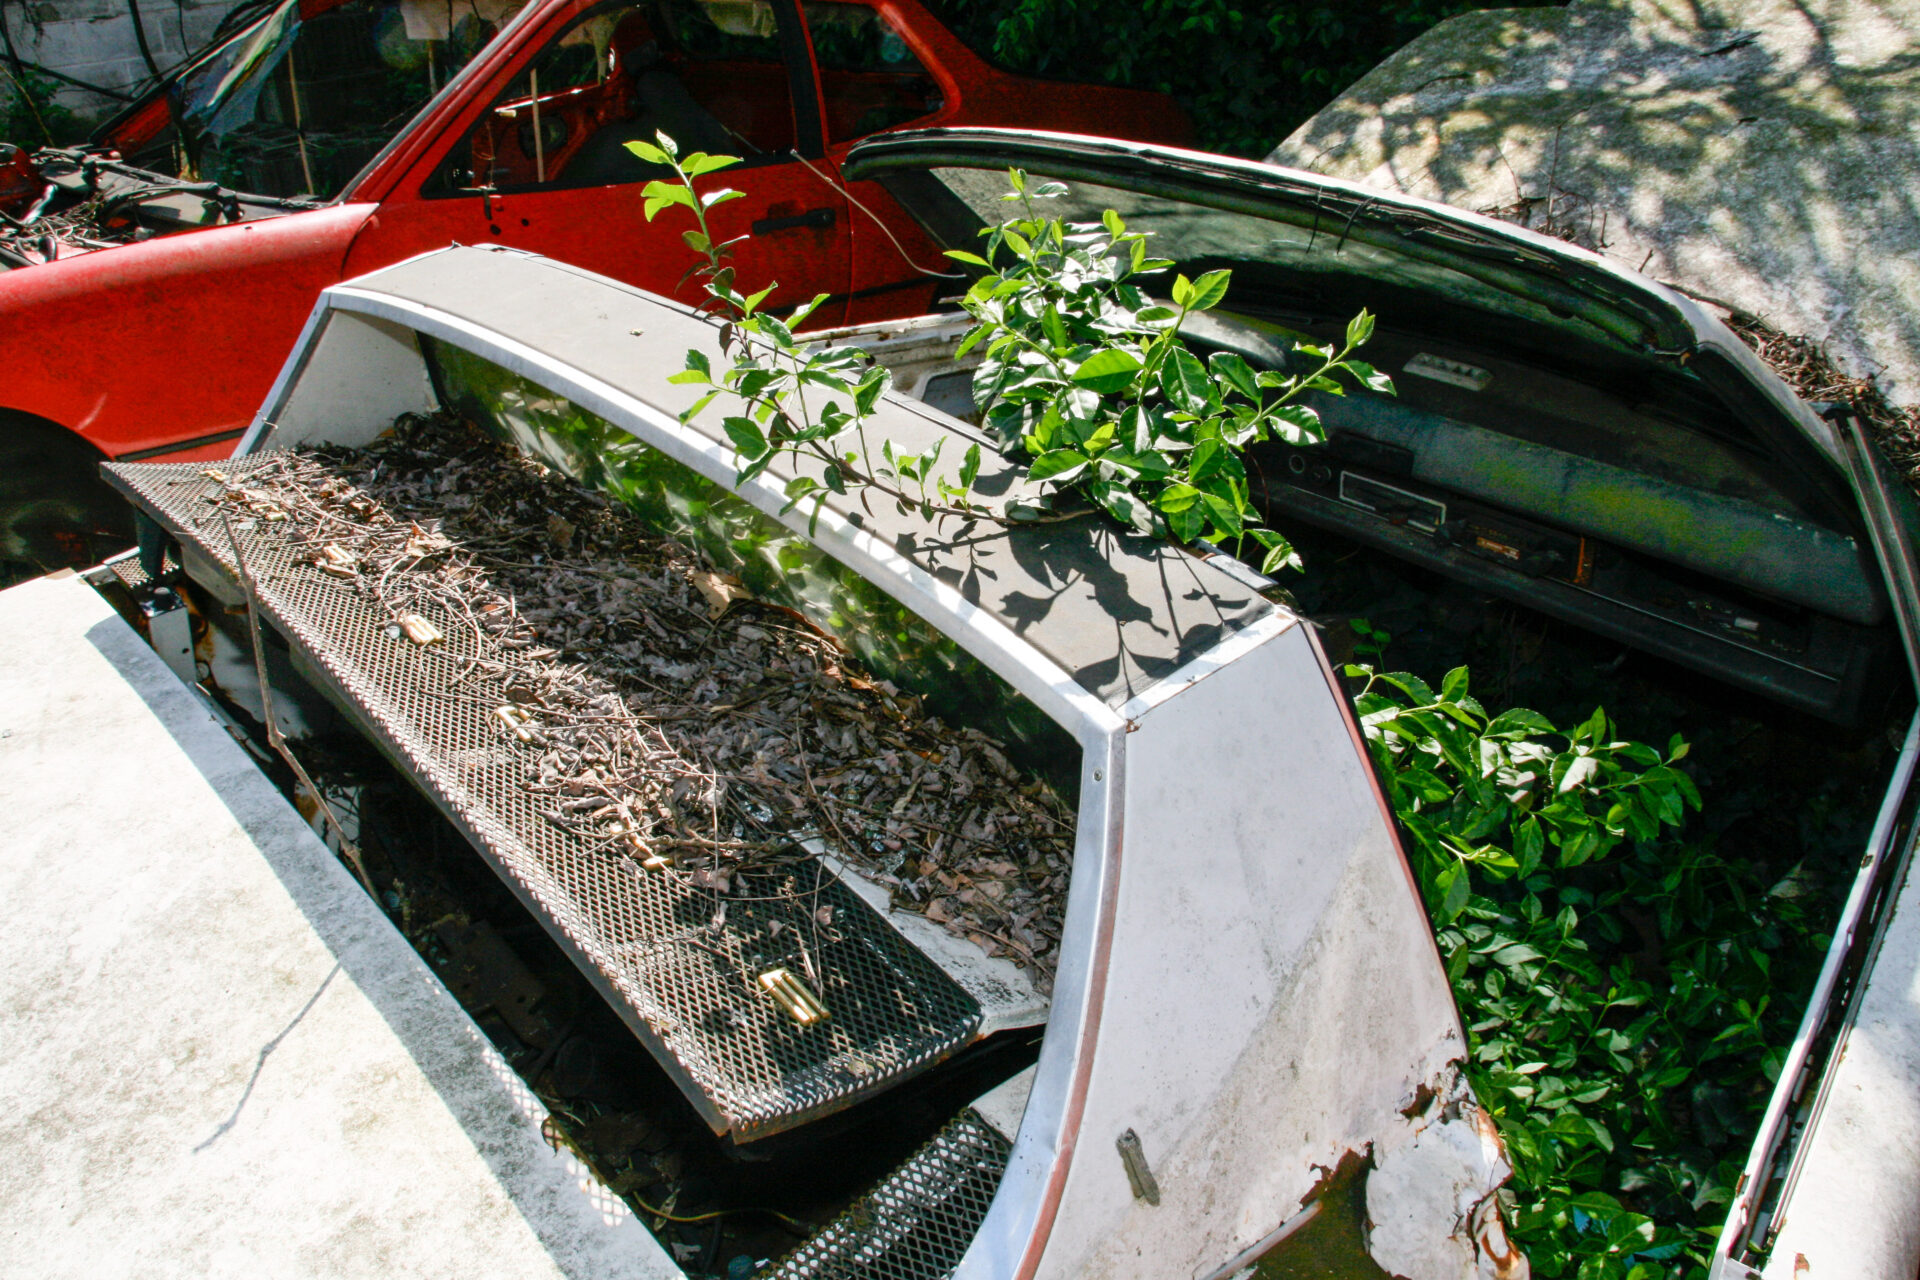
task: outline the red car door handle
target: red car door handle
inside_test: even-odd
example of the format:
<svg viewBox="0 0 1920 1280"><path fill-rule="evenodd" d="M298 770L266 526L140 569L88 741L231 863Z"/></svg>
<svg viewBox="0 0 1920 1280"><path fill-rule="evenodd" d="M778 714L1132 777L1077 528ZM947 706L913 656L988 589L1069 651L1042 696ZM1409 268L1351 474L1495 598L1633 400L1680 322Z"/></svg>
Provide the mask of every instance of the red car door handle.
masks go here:
<svg viewBox="0 0 1920 1280"><path fill-rule="evenodd" d="M819 207L797 215L764 218L751 223L751 235L758 236L780 231L805 227L822 229L831 227L835 220L835 210L830 207Z"/></svg>

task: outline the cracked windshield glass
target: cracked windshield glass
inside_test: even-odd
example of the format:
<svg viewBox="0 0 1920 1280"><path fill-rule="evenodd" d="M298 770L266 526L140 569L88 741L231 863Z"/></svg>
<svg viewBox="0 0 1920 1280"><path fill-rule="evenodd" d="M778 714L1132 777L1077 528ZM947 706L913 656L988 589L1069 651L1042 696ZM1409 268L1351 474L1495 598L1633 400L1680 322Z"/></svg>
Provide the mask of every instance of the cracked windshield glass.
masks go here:
<svg viewBox="0 0 1920 1280"><path fill-rule="evenodd" d="M519 10L523 0L407 0L399 4L352 0L304 17L299 0L288 0L265 23L235 38L181 78L170 101L174 123L144 153L128 158L143 166L256 194L332 199L427 102L482 49Z"/></svg>

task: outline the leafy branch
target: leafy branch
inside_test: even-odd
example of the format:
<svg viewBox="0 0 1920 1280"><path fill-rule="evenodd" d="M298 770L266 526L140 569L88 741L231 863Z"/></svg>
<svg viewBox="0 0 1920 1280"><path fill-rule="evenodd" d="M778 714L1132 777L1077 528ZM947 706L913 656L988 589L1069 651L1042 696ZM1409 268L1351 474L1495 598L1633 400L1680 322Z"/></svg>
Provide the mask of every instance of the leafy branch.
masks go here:
<svg viewBox="0 0 1920 1280"><path fill-rule="evenodd" d="M1510 1228L1539 1276L1631 1280L1704 1277L1706 1259L1793 1024L1771 999L1784 986L1773 956L1819 952L1817 912L1799 908L1682 828L1702 797L1681 765L1689 746L1676 735L1664 750L1623 739L1602 709L1569 730L1524 707L1491 713L1471 696L1467 668L1451 670L1439 686L1368 663L1345 668L1363 683L1355 703L1388 800L1401 825L1468 1035L1467 1075L1504 1139L1515 1176L1502 1196ZM1389 637L1357 621L1358 651L1376 660Z"/></svg>
<svg viewBox="0 0 1920 1280"><path fill-rule="evenodd" d="M746 295L737 289L730 254L741 238L716 243L706 213L738 191L698 192L694 180L738 163L737 158L696 153L681 159L671 138L657 133L658 144L629 143L635 156L674 171L643 188L647 220L672 207L686 208L697 224L682 237L700 258L682 280L699 275L719 327L724 369L696 349L672 381L709 388L682 417L688 421L724 393L738 403L722 425L739 458L736 483L750 481L784 457L799 465L784 487L788 507L810 502L815 518L830 495L877 493L925 516L1012 523L1069 520L1098 509L1140 534L1189 542L1202 538L1263 547L1265 572L1300 565L1292 546L1253 511L1243 449L1271 438L1302 444L1324 439L1317 412L1298 401L1307 391L1344 395L1343 379L1391 395L1392 380L1352 355L1372 334L1375 319L1363 309L1349 324L1340 347L1295 344L1308 367L1295 375L1255 368L1237 353L1219 352L1203 363L1181 339L1188 318L1223 302L1230 272L1175 277L1166 302L1142 292L1139 282L1175 265L1147 254L1147 233L1129 230L1111 209L1097 225L1040 216L1035 203L1065 194L1061 183L1031 184L1023 170L1008 171L1021 214L984 230L985 253L948 252L983 271L962 300L973 321L955 356L984 351L972 386L986 426L1005 454L1021 461L1037 489L992 511L974 492L983 457L977 443L966 448L954 475L941 471L946 436L919 454L869 439L869 421L892 378L862 350L803 342L792 331L828 297L819 294L783 319L764 309L774 285Z"/></svg>
<svg viewBox="0 0 1920 1280"><path fill-rule="evenodd" d="M829 298L821 293L782 319L763 308L776 284L745 295L736 289L730 250L746 237L715 242L706 211L742 193L728 189L699 194L693 180L739 163L739 158L696 152L682 159L672 138L657 132L658 145L635 141L627 148L642 160L672 168L674 180L652 179L642 191L647 221L672 206L688 208L698 225L682 238L701 258L682 279L702 276L708 305L722 320L719 345L731 363L717 376L705 352L688 351L686 368L669 381L711 388L681 418L688 421L727 391L743 411L724 417L722 425L740 460L735 483L746 483L786 455L815 465L785 482L786 510L809 501L815 519L828 496L870 489L924 515L975 519L989 515L971 496L982 458L977 443L965 450L956 482L937 472L946 437L922 454L908 453L884 438L876 454L867 438L866 423L891 381L890 372L857 347L828 348L798 340L792 331Z"/></svg>
<svg viewBox="0 0 1920 1280"><path fill-rule="evenodd" d="M1393 394L1392 381L1352 354L1371 337L1375 319L1363 309L1349 324L1340 348L1295 343L1310 365L1298 375L1256 369L1238 353L1216 352L1204 363L1182 342L1182 328L1194 313L1214 309L1226 298L1231 272L1217 269L1192 280L1177 274L1166 302L1144 292L1138 283L1175 265L1149 254L1147 233L1129 230L1117 211L1107 210L1100 225L1042 217L1036 204L1067 193L1060 182L1033 183L1015 168L1004 200L1021 204L1023 214L985 230L985 255L949 250L949 256L986 270L961 301L976 323L960 344L960 356L984 343L984 358L973 380L974 398L1003 449L1029 455L1029 477L1052 486L1036 505L1010 507L1010 518L1033 518L1081 497L1140 533L1186 541L1252 539L1265 548L1264 572L1300 564L1287 539L1262 524L1252 508L1242 450L1272 437L1300 445L1325 439L1317 412L1298 401L1308 391L1344 395L1343 376L1372 391Z"/></svg>

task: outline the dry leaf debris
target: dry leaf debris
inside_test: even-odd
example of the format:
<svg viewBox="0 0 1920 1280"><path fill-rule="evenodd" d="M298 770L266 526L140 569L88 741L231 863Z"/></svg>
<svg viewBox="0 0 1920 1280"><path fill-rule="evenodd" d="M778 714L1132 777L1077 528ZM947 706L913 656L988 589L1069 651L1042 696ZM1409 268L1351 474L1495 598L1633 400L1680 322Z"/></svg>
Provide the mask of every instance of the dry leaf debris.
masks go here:
<svg viewBox="0 0 1920 1280"><path fill-rule="evenodd" d="M660 873L679 875L725 899L804 857L795 841L812 835L890 891L896 907L919 912L988 952L1022 965L1043 993L1051 988L1070 869L1074 814L1043 781L1021 776L992 737L924 714L914 697L860 675L840 647L797 613L756 600L686 546L656 537L635 515L465 425L440 418L408 418L370 448L292 453L225 485L218 502L235 516L278 524L316 572L379 603L398 637L407 619L434 612L474 640L475 663L509 698L494 710L503 742L527 756L526 789L546 798L545 819Z"/></svg>

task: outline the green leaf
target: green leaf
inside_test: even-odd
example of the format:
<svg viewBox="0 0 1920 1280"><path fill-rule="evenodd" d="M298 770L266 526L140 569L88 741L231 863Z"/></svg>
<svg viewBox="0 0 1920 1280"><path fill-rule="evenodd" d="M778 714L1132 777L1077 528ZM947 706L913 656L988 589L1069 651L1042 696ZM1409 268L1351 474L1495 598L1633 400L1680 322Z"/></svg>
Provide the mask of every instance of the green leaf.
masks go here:
<svg viewBox="0 0 1920 1280"><path fill-rule="evenodd" d="M1326 438L1318 413L1308 406L1296 404L1276 405L1267 412L1274 425L1276 435L1285 442L1298 446L1319 443Z"/></svg>
<svg viewBox="0 0 1920 1280"><path fill-rule="evenodd" d="M768 450L768 443L760 428L749 417L731 416L723 419L723 427L739 454L750 461L760 459Z"/></svg>
<svg viewBox="0 0 1920 1280"><path fill-rule="evenodd" d="M1224 299L1228 289L1231 271L1222 269L1204 273L1193 284L1191 295L1185 304L1189 309L1198 311L1211 309Z"/></svg>
<svg viewBox="0 0 1920 1280"><path fill-rule="evenodd" d="M658 146L642 140L635 140L624 144L627 150L645 163L664 166L670 162L670 156Z"/></svg>
<svg viewBox="0 0 1920 1280"><path fill-rule="evenodd" d="M721 204L745 197L745 192L725 187L699 195L701 209L709 210Z"/></svg>
<svg viewBox="0 0 1920 1280"><path fill-rule="evenodd" d="M799 326L804 320L828 300L831 295L827 293L819 293L807 302L799 306L787 317L786 322L790 328Z"/></svg>
<svg viewBox="0 0 1920 1280"><path fill-rule="evenodd" d="M696 152L682 161L681 167L690 179L735 165L741 162L739 157L726 155L718 155Z"/></svg>
<svg viewBox="0 0 1920 1280"><path fill-rule="evenodd" d="M1113 394L1126 390L1133 382L1141 367L1140 362L1127 352L1114 348L1108 348L1097 352L1084 361L1073 373L1073 383L1101 394Z"/></svg>
<svg viewBox="0 0 1920 1280"><path fill-rule="evenodd" d="M1364 308L1349 321L1345 334L1346 345L1349 349L1358 347L1370 340L1375 328L1375 318Z"/></svg>
<svg viewBox="0 0 1920 1280"><path fill-rule="evenodd" d="M1172 471L1171 465L1164 455L1156 451L1138 451L1127 449L1110 449L1099 455L1098 462L1121 468L1136 478L1152 481L1168 478Z"/></svg>
<svg viewBox="0 0 1920 1280"><path fill-rule="evenodd" d="M1049 301L1044 310L1042 316L1042 326L1049 340L1057 350L1069 346L1065 325L1056 307Z"/></svg>
<svg viewBox="0 0 1920 1280"><path fill-rule="evenodd" d="M787 501L783 507L782 512L790 510L809 495L815 492L820 486L812 477L803 475L789 480L783 488ZM816 507L815 514L816 520L818 515L818 507Z"/></svg>
<svg viewBox="0 0 1920 1280"><path fill-rule="evenodd" d="M1155 514L1147 504L1125 486L1115 482L1095 482L1087 487L1088 494L1115 519L1144 535L1157 532L1158 523Z"/></svg>
<svg viewBox="0 0 1920 1280"><path fill-rule="evenodd" d="M1369 364L1356 360L1348 360L1343 366L1346 371L1364 386L1367 390L1386 395L1397 395L1396 389L1392 380L1388 375L1377 370Z"/></svg>
<svg viewBox="0 0 1920 1280"><path fill-rule="evenodd" d="M863 416L871 414L884 392L891 386L891 373L883 366L876 366L854 389L853 394L858 413Z"/></svg>
<svg viewBox="0 0 1920 1280"><path fill-rule="evenodd" d="M959 475L959 485L963 491L971 489L978 475L981 463L981 451L978 442L970 445L963 456L963 460Z"/></svg>
<svg viewBox="0 0 1920 1280"><path fill-rule="evenodd" d="M1242 534L1244 525L1243 510L1233 502L1209 492L1202 492L1202 504L1210 520L1226 535L1236 537Z"/></svg>
<svg viewBox="0 0 1920 1280"><path fill-rule="evenodd" d="M1539 865L1544 853L1544 834L1537 818L1529 816L1515 829L1514 846L1518 875L1524 878L1532 875Z"/></svg>
<svg viewBox="0 0 1920 1280"><path fill-rule="evenodd" d="M1435 880L1442 892L1440 918L1442 923L1451 923L1466 909L1470 895L1470 883L1466 867L1459 863L1453 863L1440 873Z"/></svg>
<svg viewBox="0 0 1920 1280"><path fill-rule="evenodd" d="M1557 732L1553 723L1540 713L1524 708L1512 708L1495 717L1485 728L1485 736L1493 738L1518 737L1530 735L1553 734Z"/></svg>
<svg viewBox="0 0 1920 1280"><path fill-rule="evenodd" d="M1029 477L1035 481L1052 480L1065 485L1076 478L1089 464L1089 460L1085 455L1070 449L1062 449L1045 453L1035 459L1029 470Z"/></svg>
<svg viewBox="0 0 1920 1280"><path fill-rule="evenodd" d="M1209 409L1214 388L1205 366L1189 351L1182 347L1175 347L1161 370L1160 383L1162 391L1176 408L1197 415L1204 415Z"/></svg>
<svg viewBox="0 0 1920 1280"><path fill-rule="evenodd" d="M663 180L656 179L648 182L642 190L644 218L650 223L663 208L682 205L691 209L694 205L692 194L683 186Z"/></svg>
<svg viewBox="0 0 1920 1280"><path fill-rule="evenodd" d="M1304 563L1292 544L1283 537L1276 536L1273 542L1269 544L1261 565L1261 573L1271 577L1284 569L1300 570L1304 568Z"/></svg>
<svg viewBox="0 0 1920 1280"><path fill-rule="evenodd" d="M1183 273L1176 277L1170 293L1173 303L1184 310L1188 308L1195 295L1194 285Z"/></svg>
<svg viewBox="0 0 1920 1280"><path fill-rule="evenodd" d="M1164 513L1183 512L1195 506L1200 500L1202 495L1198 489L1186 484L1177 482L1164 487L1156 501L1156 506Z"/></svg>
<svg viewBox="0 0 1920 1280"><path fill-rule="evenodd" d="M746 297L741 309L746 315L752 315L756 313L761 303L773 292L777 285L770 284L764 288Z"/></svg>
<svg viewBox="0 0 1920 1280"><path fill-rule="evenodd" d="M1258 402L1261 398L1255 372L1244 358L1233 352L1216 352L1209 358L1208 365L1214 376L1250 400Z"/></svg>
<svg viewBox="0 0 1920 1280"><path fill-rule="evenodd" d="M761 313L755 317L761 332L772 339L783 350L792 350L797 344L795 338L786 324L771 314ZM774 286L769 286L769 290L763 290L757 297L763 297Z"/></svg>
<svg viewBox="0 0 1920 1280"><path fill-rule="evenodd" d="M1164 516L1173 539L1181 543L1190 543L1202 536L1205 531L1207 522L1202 508L1197 504L1173 511L1165 512Z"/></svg>
<svg viewBox="0 0 1920 1280"><path fill-rule="evenodd" d="M1599 761L1595 756L1582 754L1562 757L1554 765L1553 776L1556 792L1564 794L1584 786L1593 778L1599 768Z"/></svg>
<svg viewBox="0 0 1920 1280"><path fill-rule="evenodd" d="M945 250L945 256L964 263L990 269L991 265L986 259L978 255L962 250Z"/></svg>

